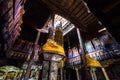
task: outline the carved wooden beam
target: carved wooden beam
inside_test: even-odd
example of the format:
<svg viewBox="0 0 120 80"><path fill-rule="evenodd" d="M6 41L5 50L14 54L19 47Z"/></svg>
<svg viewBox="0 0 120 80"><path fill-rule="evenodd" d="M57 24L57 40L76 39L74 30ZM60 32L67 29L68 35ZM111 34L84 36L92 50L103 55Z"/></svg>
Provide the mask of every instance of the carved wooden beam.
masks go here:
<svg viewBox="0 0 120 80"><path fill-rule="evenodd" d="M81 28L79 29L85 32L86 32L86 26L79 21L77 17L76 19L76 16L71 14L69 10L64 8L65 7L60 7L62 6L58 5L54 2L50 0L43 0L43 2L47 4L55 13L60 15L71 21L74 25L75 23L75 26Z"/></svg>

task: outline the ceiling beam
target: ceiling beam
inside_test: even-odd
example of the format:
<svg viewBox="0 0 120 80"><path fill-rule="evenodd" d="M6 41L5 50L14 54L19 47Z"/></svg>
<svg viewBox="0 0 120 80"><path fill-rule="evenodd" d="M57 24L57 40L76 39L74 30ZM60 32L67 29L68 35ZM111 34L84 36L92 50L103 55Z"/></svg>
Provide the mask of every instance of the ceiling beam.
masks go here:
<svg viewBox="0 0 120 80"><path fill-rule="evenodd" d="M68 12L70 11L61 7L59 7L61 6L56 4L52 1L48 0L43 0L43 2L47 4L55 13L61 15L69 20L74 24L76 25L74 26L81 28L79 29L85 32L88 32L86 30L86 26L81 23L76 17L75 15L72 15Z"/></svg>
<svg viewBox="0 0 120 80"><path fill-rule="evenodd" d="M105 13L109 12L109 11L115 7L120 4L120 0L117 0L117 1L110 4L104 7L102 11ZM114 1L115 0L113 0L113 1Z"/></svg>

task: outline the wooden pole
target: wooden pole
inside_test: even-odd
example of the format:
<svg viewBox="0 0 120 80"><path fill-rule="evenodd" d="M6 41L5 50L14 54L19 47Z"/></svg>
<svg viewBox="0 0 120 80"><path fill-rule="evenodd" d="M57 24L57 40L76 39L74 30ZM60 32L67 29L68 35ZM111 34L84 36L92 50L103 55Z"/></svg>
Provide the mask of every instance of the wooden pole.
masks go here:
<svg viewBox="0 0 120 80"><path fill-rule="evenodd" d="M28 80L29 78L31 67L33 63L34 59L33 60L34 56L34 51L33 49L33 53L30 57L30 61L29 61L28 65L25 76L25 80ZM38 32L34 45L34 49L38 43L40 37L40 33L42 32Z"/></svg>
<svg viewBox="0 0 120 80"><path fill-rule="evenodd" d="M90 66L90 72L92 79L92 80L96 80L94 78L93 72Z"/></svg>
<svg viewBox="0 0 120 80"><path fill-rule="evenodd" d="M58 70L58 62L55 62L51 61L49 70L50 70L49 74L47 75L49 75L49 79L47 80L57 80Z"/></svg>
<svg viewBox="0 0 120 80"><path fill-rule="evenodd" d="M107 74L107 73L103 67L101 68L106 80L110 80Z"/></svg>
<svg viewBox="0 0 120 80"><path fill-rule="evenodd" d="M91 70L90 71L92 79L93 80L97 80L97 77L95 71L96 68L94 67L90 67Z"/></svg>
<svg viewBox="0 0 120 80"><path fill-rule="evenodd" d="M49 34L49 38L54 39L54 13L52 13L50 17L50 23Z"/></svg>
<svg viewBox="0 0 120 80"><path fill-rule="evenodd" d="M63 80L66 80L66 68L64 71L64 76L63 74L64 78Z"/></svg>
<svg viewBox="0 0 120 80"><path fill-rule="evenodd" d="M95 67L91 67L93 72L94 78L96 80L97 80L97 79L96 72L95 74L96 68Z"/></svg>
<svg viewBox="0 0 120 80"><path fill-rule="evenodd" d="M80 80L80 76L79 73L78 68L75 68L77 76L77 80Z"/></svg>
<svg viewBox="0 0 120 80"><path fill-rule="evenodd" d="M80 47L82 50L82 60L84 65L86 62L85 58L85 54L83 44L82 38L80 32L79 28L76 28L78 37Z"/></svg>
<svg viewBox="0 0 120 80"><path fill-rule="evenodd" d="M79 42L79 45L82 51L82 56L81 57L82 61L82 65L86 65L86 62L84 49L83 43L81 35L79 28L76 28L77 33ZM82 68L84 72L84 76L89 76L89 74L87 72L87 67L85 66ZM86 80L90 80L86 77L85 78ZM81 75L80 74L80 76L81 76Z"/></svg>
<svg viewBox="0 0 120 80"><path fill-rule="evenodd" d="M61 75L61 80L63 80L63 68L60 68L60 75L61 73L60 77Z"/></svg>

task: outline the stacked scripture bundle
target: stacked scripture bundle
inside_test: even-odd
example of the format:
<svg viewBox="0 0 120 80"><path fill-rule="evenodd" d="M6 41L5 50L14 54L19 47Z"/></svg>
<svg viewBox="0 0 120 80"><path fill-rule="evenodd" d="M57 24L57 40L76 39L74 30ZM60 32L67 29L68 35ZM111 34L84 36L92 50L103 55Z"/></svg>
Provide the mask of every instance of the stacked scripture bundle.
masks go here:
<svg viewBox="0 0 120 80"><path fill-rule="evenodd" d="M33 43L25 40L19 39L17 39L14 44L13 46L13 50L22 52L27 53L28 53L32 54L34 45Z"/></svg>
<svg viewBox="0 0 120 80"><path fill-rule="evenodd" d="M13 26L13 0L2 0L0 3L1 7L0 5L0 18L1 30L1 34L0 32L1 36L1 38L0 36L1 40L2 46L4 49L2 50L6 51L8 47L8 45L7 45L10 38L10 34L9 29L10 28Z"/></svg>
<svg viewBox="0 0 120 80"><path fill-rule="evenodd" d="M25 13L23 3L25 2L22 0L17 0L15 1L14 12L14 24L12 30L12 41L14 42L16 40L17 36L21 35L20 34L19 32L21 31L21 24L23 23L22 19L22 15Z"/></svg>
<svg viewBox="0 0 120 80"><path fill-rule="evenodd" d="M2 50L8 53L10 53L10 48L11 50L12 46L16 39L19 34L20 30L21 32L21 27L20 27L22 23L22 15L25 13L23 4L24 4L25 1L23 0L1 0L0 3L1 7L0 5L0 25L1 23L0 31L1 29L0 33L1 37L0 35L0 48L2 45L3 49Z"/></svg>

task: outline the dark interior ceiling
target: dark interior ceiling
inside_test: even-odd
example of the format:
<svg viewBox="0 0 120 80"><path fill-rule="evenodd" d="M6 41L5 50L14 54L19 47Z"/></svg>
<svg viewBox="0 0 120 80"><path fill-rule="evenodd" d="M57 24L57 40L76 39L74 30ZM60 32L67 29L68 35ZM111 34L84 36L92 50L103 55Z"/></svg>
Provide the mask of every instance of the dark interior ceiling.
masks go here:
<svg viewBox="0 0 120 80"><path fill-rule="evenodd" d="M85 0L87 3L90 9L98 18L105 26L106 28L107 26L108 31L112 34L115 39L120 43L120 0Z"/></svg>
<svg viewBox="0 0 120 80"><path fill-rule="evenodd" d="M60 15L71 21L72 23L82 31L86 31L84 32L89 33L92 35L98 34L97 33L100 28L101 30L100 24L99 26L97 18L93 15L94 14L88 12L88 10L86 6L82 0L42 0L44 3L48 5L51 10L55 13Z"/></svg>
<svg viewBox="0 0 120 80"><path fill-rule="evenodd" d="M45 24L51 14L51 10L42 2L39 0L26 0L26 2L24 6L25 12L25 14L23 16L23 24L21 25L22 27L21 26L22 29L20 33L21 35L20 34L19 38L32 42L35 42L35 40L37 36L38 30L37 32L36 28L41 29Z"/></svg>
<svg viewBox="0 0 120 80"><path fill-rule="evenodd" d="M49 17L52 12L53 12L62 16L71 21L76 27L80 28L80 30L85 32L88 33L90 34L88 35L96 35L99 29L100 29L104 26L100 26L98 23L98 19L107 27L110 32L115 37L117 41L120 41L118 38L119 36L120 38L120 30L119 26L120 18L120 13L119 9L120 5L120 1L118 0L85 0L89 7L92 12L93 13L88 13L87 8L83 2L82 0L26 0L25 7L25 11L26 11L23 17L23 24L24 28L22 28L22 33L20 37L29 41L29 40L33 42L34 42L35 38L29 38L36 35L35 28L42 28L45 23ZM27 37L25 38L25 34L29 34L30 35L26 35ZM96 16L95 18L96 15L98 18L97 20ZM27 28L30 27L31 27L31 29ZM94 15L95 13L95 16ZM26 26L28 27L25 27ZM29 31L30 30L32 31ZM117 34L119 35L116 35Z"/></svg>
<svg viewBox="0 0 120 80"><path fill-rule="evenodd" d="M23 17L23 19L24 23L29 25L35 28L42 28L49 17L51 13L51 10L43 3L39 0L27 0L24 7L26 12L25 13Z"/></svg>

